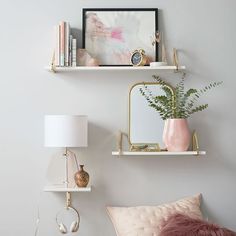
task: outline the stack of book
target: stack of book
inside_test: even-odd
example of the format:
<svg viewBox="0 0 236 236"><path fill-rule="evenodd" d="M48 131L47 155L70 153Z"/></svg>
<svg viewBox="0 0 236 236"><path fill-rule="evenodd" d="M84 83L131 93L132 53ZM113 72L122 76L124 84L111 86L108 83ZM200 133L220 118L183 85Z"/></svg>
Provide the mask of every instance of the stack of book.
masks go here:
<svg viewBox="0 0 236 236"><path fill-rule="evenodd" d="M56 41L55 48L55 66L62 67L71 66L75 68L77 64L76 60L77 40L71 35L70 30L70 26L68 22L61 21L59 25L55 26Z"/></svg>

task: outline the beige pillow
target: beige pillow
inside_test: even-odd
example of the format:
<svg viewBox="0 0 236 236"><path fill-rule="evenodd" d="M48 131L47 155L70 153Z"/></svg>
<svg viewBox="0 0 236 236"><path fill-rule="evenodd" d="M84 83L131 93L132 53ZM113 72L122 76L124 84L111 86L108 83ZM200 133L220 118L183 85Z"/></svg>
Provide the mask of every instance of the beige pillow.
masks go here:
<svg viewBox="0 0 236 236"><path fill-rule="evenodd" d="M200 205L201 195L199 195L192 197L188 197L178 201L172 203L164 204L157 206L149 206L127 207L107 207L108 213L111 219L115 229L117 236L158 236L160 231L160 226L163 220L168 218L168 216L174 213L181 213L187 215L191 217L202 219L202 214L200 209Z"/></svg>

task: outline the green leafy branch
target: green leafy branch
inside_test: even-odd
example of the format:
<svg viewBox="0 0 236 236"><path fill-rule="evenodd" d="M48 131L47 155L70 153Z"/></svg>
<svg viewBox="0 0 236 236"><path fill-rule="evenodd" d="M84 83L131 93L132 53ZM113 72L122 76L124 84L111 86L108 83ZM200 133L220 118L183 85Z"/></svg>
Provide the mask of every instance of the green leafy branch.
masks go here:
<svg viewBox="0 0 236 236"><path fill-rule="evenodd" d="M147 100L149 106L155 109L160 115L163 120L177 118L187 118L194 113L205 110L208 106L208 104L194 106L201 96L212 89L222 84L222 82L215 82L211 83L203 88L199 90L191 88L185 92L185 88L184 83L186 74L184 73L180 81L175 88L171 86L163 80L158 76L153 76L154 80L159 84L161 89L165 95L156 95L156 97L144 82L144 87L139 89L142 96Z"/></svg>

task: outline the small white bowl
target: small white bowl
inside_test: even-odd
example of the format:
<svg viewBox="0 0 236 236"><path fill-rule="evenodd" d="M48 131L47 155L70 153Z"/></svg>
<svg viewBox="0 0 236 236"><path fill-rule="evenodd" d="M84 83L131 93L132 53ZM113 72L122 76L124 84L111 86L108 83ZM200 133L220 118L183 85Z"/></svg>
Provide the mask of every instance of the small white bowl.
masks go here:
<svg viewBox="0 0 236 236"><path fill-rule="evenodd" d="M151 62L150 65L150 67L154 67L167 66L167 63L165 62Z"/></svg>

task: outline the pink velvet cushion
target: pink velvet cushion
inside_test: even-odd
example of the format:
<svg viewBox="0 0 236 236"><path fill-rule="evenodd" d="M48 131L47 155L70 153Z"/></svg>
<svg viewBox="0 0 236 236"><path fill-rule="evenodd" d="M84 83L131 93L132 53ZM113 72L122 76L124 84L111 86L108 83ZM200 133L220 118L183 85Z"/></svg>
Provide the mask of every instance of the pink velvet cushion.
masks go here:
<svg viewBox="0 0 236 236"><path fill-rule="evenodd" d="M219 227L218 225L212 224L207 222L203 220L190 218L191 217L181 214L178 213L171 216L164 222L163 223L162 228L160 234L160 236L236 236L236 233L227 229Z"/></svg>

